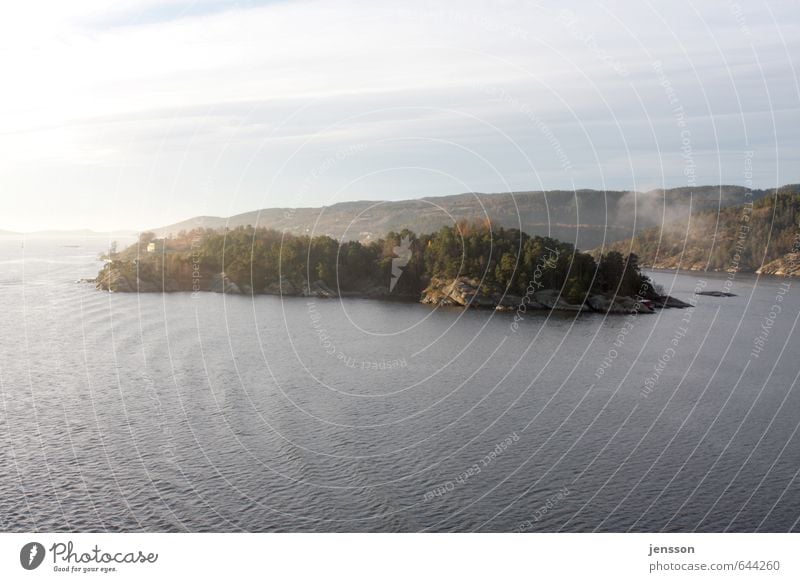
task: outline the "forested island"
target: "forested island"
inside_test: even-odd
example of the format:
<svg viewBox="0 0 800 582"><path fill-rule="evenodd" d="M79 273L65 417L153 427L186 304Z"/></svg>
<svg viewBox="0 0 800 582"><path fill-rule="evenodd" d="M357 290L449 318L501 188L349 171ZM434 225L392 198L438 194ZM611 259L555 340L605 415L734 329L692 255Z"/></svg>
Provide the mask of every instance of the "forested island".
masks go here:
<svg viewBox="0 0 800 582"><path fill-rule="evenodd" d="M530 235L520 229L500 227L490 218L480 224L463 219L429 234L417 234L406 228L375 238L372 233L359 241L344 237L298 235L296 225L282 230L241 225L234 228L195 228L160 237L151 232L141 234L137 243L119 252L115 247L104 257L106 263L95 281L97 288L114 292L219 292L227 294L370 298L411 301L440 306L455 306L517 311L532 309L621 313L652 312L654 307L684 307L688 304L662 294L641 271L639 267L800 275L800 186L790 185L768 191L755 191L739 187L720 187L717 208L709 208L709 189L701 189L696 207L692 191L685 212L672 208L673 221L640 231L631 239L611 243L587 253L551 237ZM729 296L728 289L704 293ZM679 189L670 192L672 198L686 194ZM501 207L506 198L495 200ZM418 220L423 230L427 222Z"/></svg>
<svg viewBox="0 0 800 582"><path fill-rule="evenodd" d="M224 230L197 229L159 240L153 233L143 233L137 242L121 252L112 247L95 282L99 289L115 292L196 292L211 291L234 294L272 294L284 296L363 297L391 300L411 300L433 305L489 308L501 310L544 309L622 313L651 312L653 307L687 305L659 294L648 278L641 273L636 255L611 251L597 260L569 244L551 238L527 235L522 231L463 221L434 233L419 235L406 230L369 243L336 240L326 236L297 236L269 229L246 227Z"/></svg>

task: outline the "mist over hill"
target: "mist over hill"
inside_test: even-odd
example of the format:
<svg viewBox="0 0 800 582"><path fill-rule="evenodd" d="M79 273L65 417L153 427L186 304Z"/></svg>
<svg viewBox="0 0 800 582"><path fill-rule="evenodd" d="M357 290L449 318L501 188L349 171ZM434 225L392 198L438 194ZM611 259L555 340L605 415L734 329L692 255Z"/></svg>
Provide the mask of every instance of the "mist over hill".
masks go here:
<svg viewBox="0 0 800 582"><path fill-rule="evenodd" d="M594 256L613 250L622 253L635 252L643 267L702 271L751 272L781 275L800 275L800 185L784 186L770 195L717 211L707 210L693 213L691 221L679 220L642 230L632 237L595 250Z"/></svg>
<svg viewBox="0 0 800 582"><path fill-rule="evenodd" d="M275 208L259 210L228 217L200 216L167 226L151 229L156 235L163 237L198 228L220 229L253 226L285 231L295 235L326 235L336 239L368 242L383 237L388 233L409 229L419 233L431 233L463 219L471 221L489 219L494 226L519 229L531 235L550 236L587 250L607 243L628 238L645 228L686 219L690 213L715 210L744 203L747 199L758 200L769 194L773 190L753 190L750 198L746 187L725 185L650 191L646 192L583 190L569 191L537 191L490 194L472 193L398 201L362 201L344 202L320 208Z"/></svg>

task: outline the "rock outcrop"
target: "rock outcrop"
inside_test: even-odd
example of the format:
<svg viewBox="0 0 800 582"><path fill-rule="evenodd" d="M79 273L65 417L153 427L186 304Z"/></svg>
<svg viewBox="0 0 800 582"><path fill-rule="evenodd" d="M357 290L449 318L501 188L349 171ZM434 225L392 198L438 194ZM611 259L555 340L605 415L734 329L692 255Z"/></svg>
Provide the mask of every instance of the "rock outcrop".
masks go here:
<svg viewBox="0 0 800 582"><path fill-rule="evenodd" d="M537 304L543 305L545 309L564 311L579 312L590 311L591 309L587 304L571 304L566 299L558 290L550 289L544 289L533 294L533 298Z"/></svg>
<svg viewBox="0 0 800 582"><path fill-rule="evenodd" d="M691 307L691 304L688 303L668 295L664 295L653 299L652 302L653 306L660 308L679 308L681 309Z"/></svg>
<svg viewBox="0 0 800 582"><path fill-rule="evenodd" d="M95 281L96 287L98 289L111 292L135 292L136 289L125 276L122 275L120 271L107 265L99 274Z"/></svg>
<svg viewBox="0 0 800 582"><path fill-rule="evenodd" d="M591 311L620 314L635 313L651 313L655 310L646 302L642 302L626 297L616 297L610 298L600 295L590 296L584 304L569 303L564 295L553 289L543 289L523 298L515 295L481 292L478 280L461 277L450 281L434 279L422 293L421 303L438 306L455 306L477 308L489 308L501 311L513 312L521 309L525 311L536 310L551 310L573 312L586 312Z"/></svg>
<svg viewBox="0 0 800 582"><path fill-rule="evenodd" d="M699 295L706 296L721 297L736 297L736 294L731 293L727 292L717 291L701 291L696 293Z"/></svg>
<svg viewBox="0 0 800 582"><path fill-rule="evenodd" d="M318 280L310 284L305 285L304 295L309 297L330 298L334 298L339 297L339 293L330 288L323 280Z"/></svg>
<svg viewBox="0 0 800 582"><path fill-rule="evenodd" d="M460 277L449 281L434 278L423 292L420 301L424 304L442 306L454 306L478 308L499 308L509 310L515 309L522 301L521 297L496 293L486 293L481 290L480 282L474 278ZM537 304L530 308L545 308L541 305Z"/></svg>
<svg viewBox="0 0 800 582"><path fill-rule="evenodd" d="M242 294L242 290L236 283L231 281L224 272L213 276L209 289L209 291L217 293L234 294Z"/></svg>
<svg viewBox="0 0 800 582"><path fill-rule="evenodd" d="M108 266L106 266L97 278L90 282L94 282L97 289L111 292L132 293L142 293L171 292L180 290L174 282L168 280L163 282L159 280L157 281L141 279L135 275L123 275L119 269Z"/></svg>
<svg viewBox="0 0 800 582"><path fill-rule="evenodd" d="M650 306L650 302L639 301L633 298L627 297L608 297L601 295L593 295L586 300L592 310L603 313L622 314L649 313L653 313L654 309Z"/></svg>
<svg viewBox="0 0 800 582"><path fill-rule="evenodd" d="M264 294L293 296L299 294L298 288L286 277L280 277L279 281L268 284L264 290Z"/></svg>
<svg viewBox="0 0 800 582"><path fill-rule="evenodd" d="M800 277L800 253L789 253L766 264L755 272L758 274L784 276Z"/></svg>
<svg viewBox="0 0 800 582"><path fill-rule="evenodd" d="M490 308L500 311L513 312L519 310L527 311L536 310L550 310L572 312L595 312L616 314L653 313L655 302L627 297L596 295L589 296L584 304L571 303L556 289L543 289L523 298L515 295L481 292L478 280L462 277L449 281L436 279L424 290L420 301L424 304L439 306L453 306L477 308ZM681 307L688 307L689 304L665 295L658 306Z"/></svg>

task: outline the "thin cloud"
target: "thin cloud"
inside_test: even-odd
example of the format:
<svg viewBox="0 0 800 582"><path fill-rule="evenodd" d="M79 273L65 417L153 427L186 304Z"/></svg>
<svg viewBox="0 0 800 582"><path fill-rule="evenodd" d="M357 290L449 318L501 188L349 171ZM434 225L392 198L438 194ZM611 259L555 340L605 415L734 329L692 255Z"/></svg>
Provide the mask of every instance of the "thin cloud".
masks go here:
<svg viewBox="0 0 800 582"><path fill-rule="evenodd" d="M792 55L799 54L796 7L788 2L771 3L772 13L744 3L654 6L633 2L616 3L612 9L590 4L565 13L560 4L462 2L441 8L428 3L292 2L95 2L23 3L0 24L0 52L9 64L0 114L0 147L5 189L17 195L2 204L3 228L20 228L42 203L51 205L61 223L42 227L107 226L134 228L206 212L246 211L262 205L269 183L281 183L283 192L270 190L269 205L287 206L308 172L330 152L356 142L375 144L398 138L419 139L388 155L365 155L348 169L350 181L385 168L423 162L432 170L445 170L477 190L530 189L539 179L550 189L581 187L636 189L639 182L669 186L686 186L681 159L681 128L676 125L671 100L653 67L656 60L684 114L702 182L743 183L743 151L755 150L753 178L756 187L797 180L798 134L794 123L800 102ZM347 192L356 198L399 197L429 191L423 174L396 175L392 184ZM502 176L477 177L466 159L430 144L431 138L452 142L502 166ZM236 198L213 199L208 181L235 183ZM302 204L310 207L328 201L335 191L321 182ZM169 215L154 219L140 201L170 199ZM112 196L115 205L88 204L89 213L74 213L72 201ZM554 156L553 142L564 151Z"/></svg>

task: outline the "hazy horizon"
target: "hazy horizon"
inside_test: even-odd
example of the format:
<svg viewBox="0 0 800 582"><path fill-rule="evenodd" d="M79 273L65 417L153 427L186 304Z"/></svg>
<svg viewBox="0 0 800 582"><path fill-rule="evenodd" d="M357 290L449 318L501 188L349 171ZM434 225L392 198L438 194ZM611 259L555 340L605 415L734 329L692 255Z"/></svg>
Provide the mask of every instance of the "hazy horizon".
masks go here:
<svg viewBox="0 0 800 582"><path fill-rule="evenodd" d="M4 227L0 223L0 236L7 235L38 235L62 234L69 235L84 232L99 235L131 235L169 226L199 217L216 218L231 218L243 214L273 209L280 209L285 207L265 207L246 209L229 215L202 215L196 214L185 216L169 223L134 227L130 228L100 229L79 226L75 228L42 228L26 231L19 231ZM426 198L441 198L469 194L491 195L509 193L499 191L495 192L458 192L410 198L399 198L393 201L400 202L418 200ZM741 184L706 184L697 186L697 188L732 187L748 187ZM350 203L377 200L381 199L359 198L351 200L340 200L335 203ZM790 184L779 184L781 185L760 188L756 186L750 186L754 190L765 190L792 185ZM573 191L597 190L589 187L576 187ZM321 206L298 206L290 208L296 209L317 208ZM538 192L533 190L519 190L510 193L521 194L529 192ZM667 186L664 190L668 190L685 187L681 186L671 187ZM618 191L631 191L622 189Z"/></svg>
<svg viewBox="0 0 800 582"><path fill-rule="evenodd" d="M397 200L471 192L577 189L638 190L721 183L766 188L800 182L798 111L800 92L793 56L798 54L798 12L793 2L652 6L626 1L609 8L589 3L566 10L554 1L536 5L514 1L491 6L473 0L445 9L414 1L399 8L384 3L255 1L246 3L201 0L188 7L178 3L89 0L75 3L33 2L8 8L0 30L0 51L10 56L0 109L3 198L0 229L12 231L91 229L97 231L136 230L174 223L198 215L229 216L261 208L322 206L350 200Z"/></svg>

